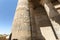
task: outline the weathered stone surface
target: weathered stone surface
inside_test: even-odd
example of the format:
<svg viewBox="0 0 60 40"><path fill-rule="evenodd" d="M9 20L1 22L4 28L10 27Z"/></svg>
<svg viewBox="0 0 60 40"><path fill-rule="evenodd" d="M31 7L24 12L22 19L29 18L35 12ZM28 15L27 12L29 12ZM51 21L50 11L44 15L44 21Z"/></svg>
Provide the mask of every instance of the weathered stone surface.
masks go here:
<svg viewBox="0 0 60 40"><path fill-rule="evenodd" d="M18 2L15 15L13 22L12 29L12 40L14 39L23 40L31 40L31 36L30 23L29 11L28 4L28 0L18 0Z"/></svg>
<svg viewBox="0 0 60 40"><path fill-rule="evenodd" d="M14 39L18 39L18 40L56 40L53 30L52 30L52 25L53 25L54 28L56 30L56 32L58 34L58 37L60 37L59 35L60 35L60 34L58 34L60 31L59 30L60 30L60 27L59 27L60 25L54 21L54 20L57 20L60 23L59 21L60 19L58 18L59 16L56 15L60 15L56 13L59 13L54 9L53 5L52 6L50 2L48 2L48 0L47 1L45 0L44 2L43 0L40 3L42 3L42 5L45 7L46 10L46 12L45 12L44 8L38 3L39 1L37 1L37 0L35 1L35 0L32 1L35 1L36 1L29 4L34 4L29 6L30 7L30 15L29 15L28 0L18 0L18 4L16 9L15 17L14 17L13 25L12 25L12 40ZM31 26L30 26L30 18L31 18ZM52 20L52 17L54 20ZM36 4L35 2L37 2ZM48 13L46 14L46 12ZM47 14L49 15L47 16ZM31 16L29 17L29 16ZM48 18L48 17L50 17ZM51 19L49 20L49 19ZM52 21L50 22L50 21ZM52 23L52 25L51 24ZM59 28L59 29L58 28ZM31 30L32 29L32 30Z"/></svg>
<svg viewBox="0 0 60 40"><path fill-rule="evenodd" d="M46 39L47 40L56 40L56 37L55 39L54 34L52 30L51 26L47 27L40 27L42 34Z"/></svg>
<svg viewBox="0 0 60 40"><path fill-rule="evenodd" d="M51 27L51 24L47 15L43 7L41 6L38 8L34 9L32 5L33 4L29 4L31 5L30 10L31 19L32 31L32 40L39 40L37 39L42 40L56 40L55 36ZM49 36L49 34L50 34L50 35Z"/></svg>
<svg viewBox="0 0 60 40"><path fill-rule="evenodd" d="M44 6L45 8L48 16L54 29L55 29L55 31L59 39L60 39L60 35L59 37L60 31L60 18L59 20L60 16L60 15L57 11L53 6L51 2L47 3L49 2L46 3L45 1ZM48 0L46 0L46 1L47 1Z"/></svg>

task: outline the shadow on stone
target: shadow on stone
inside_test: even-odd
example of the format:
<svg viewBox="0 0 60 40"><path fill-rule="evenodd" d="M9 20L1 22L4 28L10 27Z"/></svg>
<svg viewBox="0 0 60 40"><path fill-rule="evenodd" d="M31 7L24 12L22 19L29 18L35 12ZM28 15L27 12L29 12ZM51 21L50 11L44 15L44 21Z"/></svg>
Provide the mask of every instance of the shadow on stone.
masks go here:
<svg viewBox="0 0 60 40"><path fill-rule="evenodd" d="M10 33L9 38L9 40L11 40L12 36L12 33Z"/></svg>
<svg viewBox="0 0 60 40"><path fill-rule="evenodd" d="M31 29L32 33L31 31L32 36L32 40L46 40L43 36L41 32L40 27L47 27L51 26L51 24L49 20L45 10L43 6L40 5L40 7L36 7L35 9L31 7L30 8L30 14L31 20L31 24L32 28L31 26L32 31ZM31 3L30 5L32 5ZM33 6L34 6L34 5L33 4Z"/></svg>
<svg viewBox="0 0 60 40"><path fill-rule="evenodd" d="M12 39L15 40L19 40L17 39Z"/></svg>

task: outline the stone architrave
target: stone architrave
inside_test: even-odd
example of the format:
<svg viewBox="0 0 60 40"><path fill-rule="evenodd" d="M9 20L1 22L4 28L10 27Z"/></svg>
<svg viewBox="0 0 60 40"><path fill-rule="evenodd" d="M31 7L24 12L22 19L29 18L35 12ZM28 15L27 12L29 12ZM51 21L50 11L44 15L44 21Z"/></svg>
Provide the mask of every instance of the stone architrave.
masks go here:
<svg viewBox="0 0 60 40"><path fill-rule="evenodd" d="M48 0L44 0L42 5L43 5L46 11L49 18L54 29L57 35L58 39L60 39L60 18L59 20L60 16L60 15L57 11L53 6L51 2Z"/></svg>

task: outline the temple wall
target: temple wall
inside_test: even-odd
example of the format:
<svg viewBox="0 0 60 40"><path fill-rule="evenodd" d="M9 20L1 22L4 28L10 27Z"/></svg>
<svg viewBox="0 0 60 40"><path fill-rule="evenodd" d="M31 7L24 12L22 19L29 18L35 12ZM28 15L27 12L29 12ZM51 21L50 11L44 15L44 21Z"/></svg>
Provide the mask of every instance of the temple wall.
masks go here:
<svg viewBox="0 0 60 40"><path fill-rule="evenodd" d="M51 20L49 19L50 17L54 17L60 14L48 14L48 12L45 10L44 5L45 2L44 1L41 1L41 3L39 3L39 1L37 1L37 0L35 1L35 0L33 0L32 3L31 0L29 1L30 3L28 3L28 0L18 0L18 4L17 4L16 12L15 12L14 20L13 20L13 24L12 24L12 39L11 40L13 40L13 39L18 39L18 40L56 40L56 34L54 33L54 31L52 27L54 27L54 25L55 25L55 28L57 24L56 25L54 24L54 25L52 23L54 23L54 22L51 23ZM55 9L54 10L52 10L54 8L48 4L49 2L46 1L49 6L51 8L51 11L50 11L52 13L53 12L53 13L58 13L53 11L55 11ZM57 28L57 30L56 29L57 33L59 32L57 30L59 29ZM35 2L37 2L35 3ZM48 9L47 9L49 11ZM42 3L42 4L41 4ZM51 8L52 7L52 8ZM52 11L52 12L51 11ZM59 27L59 26L58 26Z"/></svg>

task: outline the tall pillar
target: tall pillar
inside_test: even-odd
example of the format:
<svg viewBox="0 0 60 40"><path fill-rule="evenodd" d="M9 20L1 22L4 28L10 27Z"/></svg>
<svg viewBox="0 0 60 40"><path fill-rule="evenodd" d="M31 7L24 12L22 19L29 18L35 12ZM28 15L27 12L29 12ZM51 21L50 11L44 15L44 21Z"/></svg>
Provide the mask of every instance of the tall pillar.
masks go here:
<svg viewBox="0 0 60 40"><path fill-rule="evenodd" d="M28 0L18 0L18 2L15 14L12 27L12 39L11 40L17 39L18 40L31 40L31 34L30 23L29 10L28 4Z"/></svg>
<svg viewBox="0 0 60 40"><path fill-rule="evenodd" d="M44 7L50 20L53 27L59 39L60 39L60 20L59 22L60 18L59 20L60 16L60 15L57 11L53 6L51 2L48 0L44 0L42 1L43 3L42 4Z"/></svg>

